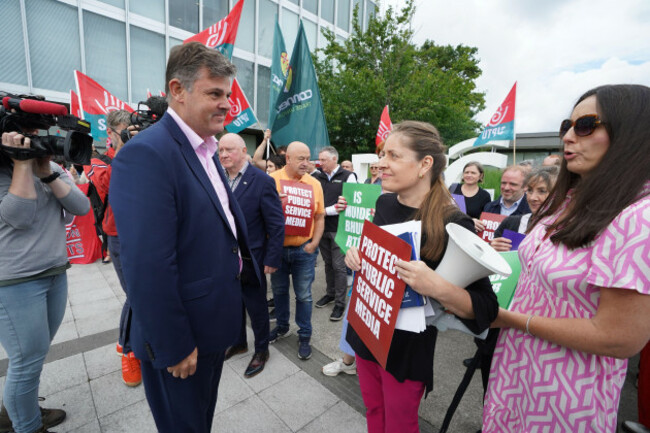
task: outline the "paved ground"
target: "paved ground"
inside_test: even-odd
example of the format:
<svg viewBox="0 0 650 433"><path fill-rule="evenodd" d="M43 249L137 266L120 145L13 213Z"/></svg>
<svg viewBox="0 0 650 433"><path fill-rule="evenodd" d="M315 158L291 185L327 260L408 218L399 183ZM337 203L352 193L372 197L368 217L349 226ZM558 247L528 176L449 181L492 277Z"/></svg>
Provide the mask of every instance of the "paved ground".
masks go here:
<svg viewBox="0 0 650 433"><path fill-rule="evenodd" d="M87 433L102 432L142 433L156 431L142 387L128 388L121 382L120 359L115 354L119 317L124 296L112 266L99 263L73 266L69 272L69 299L65 317L47 359L42 376L39 394L46 398L43 406L64 408L68 414L67 420L54 431ZM294 335L271 346L271 357L264 372L251 379L243 379L243 373L253 353L239 355L225 363L213 428L217 432L362 432L366 430L363 405L356 376L341 375L335 378L326 377L319 371L323 365L340 356L338 345L341 323L328 321L331 306L313 311L313 356L308 362L297 359L297 339ZM422 432L437 432L454 393L465 372L462 360L474 354L474 345L469 337L453 331L439 335L434 368L434 390L420 406L420 424ZM482 388L479 375L476 374L452 421L449 432L474 432L480 428ZM637 361L633 358L621 401L619 419L636 419L636 390L633 384L637 369ZM319 260L313 292L314 302L324 294L323 263ZM8 363L4 352L0 346L0 391L3 387ZM250 345L253 333L248 329Z"/></svg>

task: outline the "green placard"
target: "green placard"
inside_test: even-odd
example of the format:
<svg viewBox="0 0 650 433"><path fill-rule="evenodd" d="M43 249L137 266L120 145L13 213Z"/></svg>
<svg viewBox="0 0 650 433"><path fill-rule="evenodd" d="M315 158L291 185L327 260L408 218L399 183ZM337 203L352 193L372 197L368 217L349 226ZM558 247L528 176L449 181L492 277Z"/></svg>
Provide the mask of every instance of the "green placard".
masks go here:
<svg viewBox="0 0 650 433"><path fill-rule="evenodd" d="M339 221L335 241L341 249L344 255L351 246L358 246L364 222L366 220L372 221L376 202L381 193L381 186L372 184L366 184L344 183L342 195L346 198L347 204L346 210L339 214Z"/></svg>
<svg viewBox="0 0 650 433"><path fill-rule="evenodd" d="M497 296L500 307L507 309L510 307L519 278L521 270L521 266L519 260L517 251L510 251L500 253L512 268L512 274L508 277L503 277L497 274L491 275L489 278L492 285L493 289Z"/></svg>

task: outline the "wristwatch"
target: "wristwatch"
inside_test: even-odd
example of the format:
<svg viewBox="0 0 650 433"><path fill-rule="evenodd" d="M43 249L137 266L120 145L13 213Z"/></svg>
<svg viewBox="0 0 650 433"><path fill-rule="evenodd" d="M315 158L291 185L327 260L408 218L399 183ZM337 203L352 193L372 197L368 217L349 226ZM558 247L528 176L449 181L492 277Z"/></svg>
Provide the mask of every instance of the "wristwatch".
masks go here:
<svg viewBox="0 0 650 433"><path fill-rule="evenodd" d="M40 178L41 182L48 184L59 178L60 174L60 173L55 171L50 175L46 177L42 178Z"/></svg>

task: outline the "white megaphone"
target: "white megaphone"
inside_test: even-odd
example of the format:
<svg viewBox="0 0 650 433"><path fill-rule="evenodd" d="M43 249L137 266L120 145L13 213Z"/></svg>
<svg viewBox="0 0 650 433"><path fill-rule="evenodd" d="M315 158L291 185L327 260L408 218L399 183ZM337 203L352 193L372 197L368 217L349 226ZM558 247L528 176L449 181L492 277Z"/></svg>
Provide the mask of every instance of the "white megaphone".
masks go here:
<svg viewBox="0 0 650 433"><path fill-rule="evenodd" d="M512 273L512 269L505 259L486 242L465 228L455 223L450 223L445 226L449 237L447 249L440 263L435 271L446 280L455 285L463 288L480 279L493 274L499 274L506 277ZM479 335L475 334L471 331L455 316L446 312L440 303L429 297L429 303L425 311L427 325L436 326L439 330L456 329L483 339L487 336L488 329Z"/></svg>

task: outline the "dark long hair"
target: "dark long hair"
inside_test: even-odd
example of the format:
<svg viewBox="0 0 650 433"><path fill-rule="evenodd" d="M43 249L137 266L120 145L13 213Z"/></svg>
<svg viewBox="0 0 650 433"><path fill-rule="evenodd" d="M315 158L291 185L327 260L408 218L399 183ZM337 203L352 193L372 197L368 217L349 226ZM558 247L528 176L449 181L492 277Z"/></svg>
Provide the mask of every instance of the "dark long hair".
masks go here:
<svg viewBox="0 0 650 433"><path fill-rule="evenodd" d="M423 233L426 239L421 248L421 256L432 261L439 260L444 251L445 229L445 219L456 210L449 192L444 183L442 175L446 165L445 147L437 130L434 126L428 123L416 121L404 121L393 126L391 134L399 134L405 139L403 144L416 153L418 161L429 155L433 158L433 165L431 169L431 186L420 207L414 216L414 220L421 220Z"/></svg>
<svg viewBox="0 0 650 433"><path fill-rule="evenodd" d="M575 105L595 94L597 100L598 114L603 122L611 144L600 162L584 180L578 175L568 171L566 160L563 159L556 184L539 213L532 218L531 227L547 216L554 214L563 203L569 190L573 187L573 204L568 208L564 217L548 227L552 242L557 245L561 243L572 249L588 245L625 208L639 199L645 183L650 179L650 88L639 85L606 85L590 90L581 96Z"/></svg>

